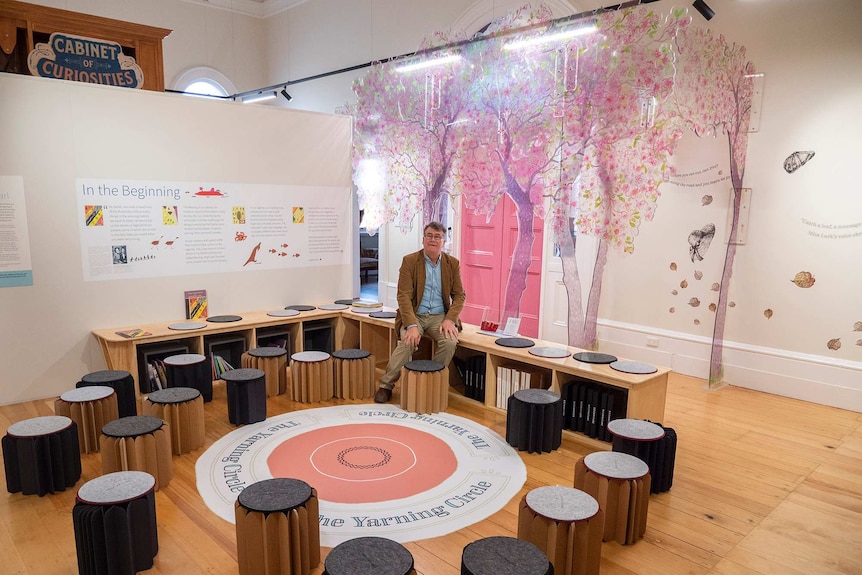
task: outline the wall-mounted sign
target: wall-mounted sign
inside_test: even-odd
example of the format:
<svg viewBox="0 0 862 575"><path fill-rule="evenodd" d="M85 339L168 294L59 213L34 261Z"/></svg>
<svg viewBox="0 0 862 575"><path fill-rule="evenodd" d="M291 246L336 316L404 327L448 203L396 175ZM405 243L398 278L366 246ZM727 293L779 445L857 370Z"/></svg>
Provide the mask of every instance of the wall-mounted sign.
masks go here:
<svg viewBox="0 0 862 575"><path fill-rule="evenodd" d="M143 73L135 59L122 53L122 48L118 43L61 33L52 33L48 43L39 43L28 56L28 65L31 73L36 76L107 85L134 88L141 88L144 80Z"/></svg>

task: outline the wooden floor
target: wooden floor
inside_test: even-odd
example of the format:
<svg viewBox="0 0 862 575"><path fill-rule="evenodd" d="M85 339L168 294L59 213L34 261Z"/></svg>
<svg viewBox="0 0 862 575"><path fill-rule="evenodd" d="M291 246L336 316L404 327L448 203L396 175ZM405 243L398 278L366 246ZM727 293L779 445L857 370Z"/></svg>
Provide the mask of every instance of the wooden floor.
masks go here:
<svg viewBox="0 0 862 575"><path fill-rule="evenodd" d="M862 414L802 402L731 387L707 392L702 381L672 374L669 387L665 425L676 428L679 439L673 488L667 493L651 496L646 537L634 545L602 544L602 575L849 575L862 573ZM151 574L237 574L234 526L211 513L196 493L194 464L202 449L174 459L175 473L171 483L156 494L159 549ZM0 497L0 573L54 575L78 573L71 515L77 487L100 474L100 455L83 455L83 477L74 489L43 497L4 493ZM531 488L552 484L572 486L574 462L588 451L568 439L561 449L549 454L521 454L529 473L523 491L496 514L478 524L446 536L407 544L421 575L458 575L462 548L472 540L493 535L515 535L518 500ZM453 397L448 412L470 418L505 435L505 415L486 410L471 400ZM214 400L206 406L207 446L235 427L228 425L224 387L216 387ZM35 416L52 414L52 399L0 407L0 428L4 431L11 423ZM299 408L282 397L269 399L270 415ZM322 574L322 564L311 573Z"/></svg>

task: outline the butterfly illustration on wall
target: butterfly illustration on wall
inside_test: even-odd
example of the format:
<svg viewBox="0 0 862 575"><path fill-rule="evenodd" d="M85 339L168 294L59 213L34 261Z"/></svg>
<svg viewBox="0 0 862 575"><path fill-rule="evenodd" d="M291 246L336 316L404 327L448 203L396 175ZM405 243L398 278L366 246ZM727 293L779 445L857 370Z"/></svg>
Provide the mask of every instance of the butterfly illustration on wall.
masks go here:
<svg viewBox="0 0 862 575"><path fill-rule="evenodd" d="M691 232L688 238L691 260L693 262L698 261L702 261L710 245L716 230L715 225L710 223L704 226L699 230L695 230Z"/></svg>

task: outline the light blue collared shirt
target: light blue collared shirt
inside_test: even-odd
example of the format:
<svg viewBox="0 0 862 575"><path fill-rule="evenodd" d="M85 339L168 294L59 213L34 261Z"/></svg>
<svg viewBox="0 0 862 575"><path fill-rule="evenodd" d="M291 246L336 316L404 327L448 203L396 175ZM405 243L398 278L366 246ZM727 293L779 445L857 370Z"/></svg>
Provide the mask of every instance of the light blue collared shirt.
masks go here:
<svg viewBox="0 0 862 575"><path fill-rule="evenodd" d="M440 256L436 265L432 263L429 257L423 252L423 256L425 260L425 270L426 274L424 292L418 308L417 313L422 314L441 314L445 313L441 287L442 283L441 274L441 269L442 253Z"/></svg>

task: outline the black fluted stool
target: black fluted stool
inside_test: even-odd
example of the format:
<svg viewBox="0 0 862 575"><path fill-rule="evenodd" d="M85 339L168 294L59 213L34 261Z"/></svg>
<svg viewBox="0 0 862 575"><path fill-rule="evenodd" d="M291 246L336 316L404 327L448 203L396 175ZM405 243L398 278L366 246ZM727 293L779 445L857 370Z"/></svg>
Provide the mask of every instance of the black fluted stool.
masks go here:
<svg viewBox="0 0 862 575"><path fill-rule="evenodd" d="M201 392L204 402L211 402L213 394L212 368L210 363L204 355L190 353L173 355L163 359L168 387L191 387Z"/></svg>
<svg viewBox="0 0 862 575"><path fill-rule="evenodd" d="M25 495L37 494L41 496L58 491L63 491L77 482L82 472L77 425L67 416L44 416L25 420L9 425L7 433L2 439L2 446L7 488L10 493L21 492Z"/></svg>
<svg viewBox="0 0 862 575"><path fill-rule="evenodd" d="M285 394L287 386L287 350L279 347L268 347L264 346L253 349L243 354L241 359L243 368L251 368L263 370L266 375L266 396L268 397Z"/></svg>
<svg viewBox="0 0 862 575"><path fill-rule="evenodd" d="M133 376L128 371L122 370L102 370L85 374L76 385L77 388L88 386L107 386L113 388L117 394L118 416L123 417L137 415L137 401Z"/></svg>
<svg viewBox="0 0 862 575"><path fill-rule="evenodd" d="M158 548L155 496L155 478L145 472L135 471L122 471L101 476L87 482L79 489L72 513L79 570L79 575L129 575L152 568Z"/></svg>
<svg viewBox="0 0 862 575"><path fill-rule="evenodd" d="M241 368L223 372L222 378L226 383L229 422L237 425L255 423L266 419L266 375L263 370L251 368Z"/></svg>
<svg viewBox="0 0 862 575"><path fill-rule="evenodd" d="M306 575L320 563L319 506L316 490L305 482L298 479L286 478L273 478L251 484L240 493L234 505L237 546L237 560L240 575Z"/></svg>
<svg viewBox="0 0 862 575"><path fill-rule="evenodd" d="M359 537L338 544L327 556L324 563L324 575L415 575L413 555L400 543L381 537Z"/></svg>
<svg viewBox="0 0 862 575"><path fill-rule="evenodd" d="M477 540L465 546L462 553L461 570L461 575L554 575L554 568L542 550L531 543L516 538L500 536L494 536Z"/></svg>
<svg viewBox="0 0 862 575"><path fill-rule="evenodd" d="M541 389L523 389L515 392L508 400L506 431L506 442L519 450L531 452L550 452L560 447L562 438L563 407L560 395L552 391Z"/></svg>
<svg viewBox="0 0 862 575"><path fill-rule="evenodd" d="M676 448L676 434L674 430L648 421L635 419L619 419L608 422L608 429L612 436L612 451L626 453L639 458L649 466L651 478L651 493L661 493L669 490L672 485Z"/></svg>

